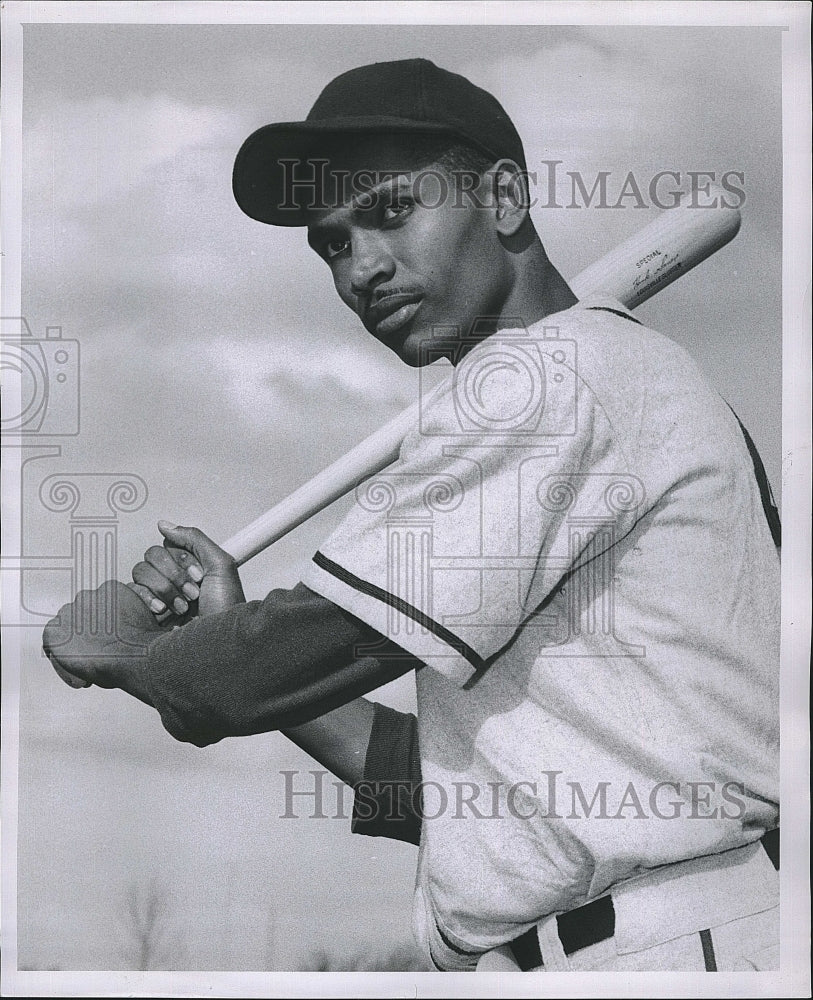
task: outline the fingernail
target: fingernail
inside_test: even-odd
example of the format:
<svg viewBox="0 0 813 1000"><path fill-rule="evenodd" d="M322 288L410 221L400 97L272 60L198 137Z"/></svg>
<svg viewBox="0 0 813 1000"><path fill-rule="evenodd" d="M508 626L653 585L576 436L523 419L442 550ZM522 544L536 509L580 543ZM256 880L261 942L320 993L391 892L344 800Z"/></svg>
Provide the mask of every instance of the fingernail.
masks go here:
<svg viewBox="0 0 813 1000"><path fill-rule="evenodd" d="M188 605L186 601L179 597L173 601L173 607L175 611L179 614L184 614L188 609Z"/></svg>
<svg viewBox="0 0 813 1000"><path fill-rule="evenodd" d="M197 583L201 582L203 578L203 573L196 565L190 565L187 570L189 577Z"/></svg>
<svg viewBox="0 0 813 1000"><path fill-rule="evenodd" d="M182 588L184 594L192 600L197 600L200 592L198 587L191 583L185 583Z"/></svg>
<svg viewBox="0 0 813 1000"><path fill-rule="evenodd" d="M150 609L155 613L160 613L166 610L166 606L163 602L156 598L154 598L150 603Z"/></svg>
<svg viewBox="0 0 813 1000"><path fill-rule="evenodd" d="M159 529L164 530L170 531L174 530L177 526L168 521L164 520L158 520L158 525Z"/></svg>

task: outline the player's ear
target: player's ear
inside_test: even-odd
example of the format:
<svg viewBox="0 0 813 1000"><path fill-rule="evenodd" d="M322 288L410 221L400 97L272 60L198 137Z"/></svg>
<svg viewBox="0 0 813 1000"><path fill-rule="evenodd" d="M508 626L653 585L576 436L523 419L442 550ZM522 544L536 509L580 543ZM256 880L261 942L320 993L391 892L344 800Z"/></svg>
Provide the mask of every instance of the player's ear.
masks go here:
<svg viewBox="0 0 813 1000"><path fill-rule="evenodd" d="M504 159L496 162L491 169L494 180L494 197L496 224L499 232L505 236L514 236L528 217L530 204L527 175L514 160Z"/></svg>

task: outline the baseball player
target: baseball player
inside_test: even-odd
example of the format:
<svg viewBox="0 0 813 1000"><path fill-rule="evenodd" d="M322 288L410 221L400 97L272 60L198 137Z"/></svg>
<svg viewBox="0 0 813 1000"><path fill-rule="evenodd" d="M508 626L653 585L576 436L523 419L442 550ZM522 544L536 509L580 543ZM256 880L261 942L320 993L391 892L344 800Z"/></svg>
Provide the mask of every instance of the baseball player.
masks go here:
<svg viewBox="0 0 813 1000"><path fill-rule="evenodd" d="M161 522L164 545L149 548L127 587L113 582L65 607L45 631L44 648L68 683L120 687L156 708L171 735L196 744L279 728L356 789L353 829L420 844L412 926L428 960L437 969L697 970L774 968L778 961L778 519L758 456L743 427L685 352L610 298L578 301L549 260L529 215L529 179L521 139L497 99L460 77L419 59L364 66L328 84L304 122L270 124L249 136L235 160L234 193L242 210L264 224L306 227L309 244L331 272L338 293L371 333L411 366L449 359L452 374L422 401L421 416L392 468L357 490L357 504L315 555L302 584L246 602L233 560L200 531ZM417 677L418 719L376 705L360 696L412 669ZM119 639L103 644L79 625L115 598ZM170 608L179 627L157 622Z"/></svg>

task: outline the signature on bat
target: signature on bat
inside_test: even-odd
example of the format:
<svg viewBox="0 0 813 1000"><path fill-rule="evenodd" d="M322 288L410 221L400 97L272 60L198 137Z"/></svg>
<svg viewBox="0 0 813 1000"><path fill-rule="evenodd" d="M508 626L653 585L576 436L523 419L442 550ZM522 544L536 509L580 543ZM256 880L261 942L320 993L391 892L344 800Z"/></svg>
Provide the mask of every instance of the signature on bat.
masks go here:
<svg viewBox="0 0 813 1000"><path fill-rule="evenodd" d="M680 267L680 264L677 253L665 253L660 250L655 250L636 262L636 268L646 267L641 273L637 274L633 281L633 288L638 288L653 281L657 282L663 279L667 274Z"/></svg>

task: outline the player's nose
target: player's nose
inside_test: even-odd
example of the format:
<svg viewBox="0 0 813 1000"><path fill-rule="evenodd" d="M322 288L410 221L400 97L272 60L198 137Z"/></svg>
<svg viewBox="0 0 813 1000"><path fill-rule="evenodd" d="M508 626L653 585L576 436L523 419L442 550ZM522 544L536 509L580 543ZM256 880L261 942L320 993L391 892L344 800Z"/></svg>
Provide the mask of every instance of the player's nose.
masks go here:
<svg viewBox="0 0 813 1000"><path fill-rule="evenodd" d="M391 279L395 272L395 262L384 241L376 233L365 233L355 236L352 242L352 261L350 275L351 290L355 296L362 298L368 295L379 285Z"/></svg>

